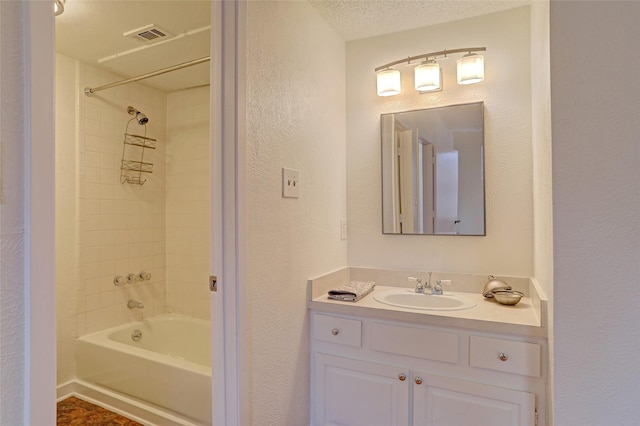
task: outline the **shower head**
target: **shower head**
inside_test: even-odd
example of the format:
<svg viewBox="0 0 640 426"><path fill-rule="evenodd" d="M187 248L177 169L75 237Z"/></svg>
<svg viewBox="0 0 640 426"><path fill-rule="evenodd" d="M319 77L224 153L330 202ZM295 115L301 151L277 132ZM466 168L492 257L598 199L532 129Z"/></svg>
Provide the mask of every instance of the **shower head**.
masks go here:
<svg viewBox="0 0 640 426"><path fill-rule="evenodd" d="M129 106L127 110L128 113L135 116L135 118L139 125L145 125L149 120L147 116L139 111L135 108L131 106Z"/></svg>
<svg viewBox="0 0 640 426"><path fill-rule="evenodd" d="M149 120L147 116L144 114L140 112L137 112L136 117L138 124L142 125L146 124Z"/></svg>

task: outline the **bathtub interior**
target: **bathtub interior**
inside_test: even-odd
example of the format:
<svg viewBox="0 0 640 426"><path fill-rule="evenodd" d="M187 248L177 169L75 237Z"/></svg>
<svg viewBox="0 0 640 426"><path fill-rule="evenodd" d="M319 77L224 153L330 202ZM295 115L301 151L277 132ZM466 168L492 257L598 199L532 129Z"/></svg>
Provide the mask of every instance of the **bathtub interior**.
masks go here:
<svg viewBox="0 0 640 426"><path fill-rule="evenodd" d="M134 398L188 420L192 424L204 425L211 424L211 361L210 326L208 322L174 315L166 315L144 321L133 323L79 338L77 342L77 378L127 397ZM142 331L142 338L136 343L130 337L135 329Z"/></svg>
<svg viewBox="0 0 640 426"><path fill-rule="evenodd" d="M174 315L163 315L134 324L136 325L121 328L109 333L107 337L111 340L156 353L210 367L211 363L211 330L209 321L199 320L181 317ZM139 331L134 338L133 333Z"/></svg>

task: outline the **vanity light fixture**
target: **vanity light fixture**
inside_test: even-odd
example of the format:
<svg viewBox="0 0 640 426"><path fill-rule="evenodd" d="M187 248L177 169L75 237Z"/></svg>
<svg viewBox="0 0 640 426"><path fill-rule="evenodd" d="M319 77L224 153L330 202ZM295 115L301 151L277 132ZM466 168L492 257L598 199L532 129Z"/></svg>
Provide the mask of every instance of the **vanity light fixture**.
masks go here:
<svg viewBox="0 0 640 426"><path fill-rule="evenodd" d="M483 56L474 53L470 53L457 60L457 80L458 84L473 84L484 80L484 60Z"/></svg>
<svg viewBox="0 0 640 426"><path fill-rule="evenodd" d="M64 4L65 0L54 0L54 10L55 16L57 16L61 15L64 11Z"/></svg>
<svg viewBox="0 0 640 426"><path fill-rule="evenodd" d="M414 82L416 90L421 93L442 90L442 73L439 65L436 61L440 59L446 59L450 54L467 53L457 61L457 83L462 84L471 84L483 81L484 77L484 57L473 52L486 51L486 47L465 48L439 51L414 56L394 61L376 68L377 78L377 92L379 96L392 96L400 93L400 71L390 68L396 65L404 63L411 65L412 61L423 60L414 70Z"/></svg>
<svg viewBox="0 0 640 426"><path fill-rule="evenodd" d="M389 68L385 68L377 72L377 92L378 96L391 96L399 94L401 90L401 81L400 72L401 71Z"/></svg>
<svg viewBox="0 0 640 426"><path fill-rule="evenodd" d="M441 80L441 70L439 64L433 60L425 60L414 69L414 77L415 89L419 92L424 92L437 91L442 89Z"/></svg>

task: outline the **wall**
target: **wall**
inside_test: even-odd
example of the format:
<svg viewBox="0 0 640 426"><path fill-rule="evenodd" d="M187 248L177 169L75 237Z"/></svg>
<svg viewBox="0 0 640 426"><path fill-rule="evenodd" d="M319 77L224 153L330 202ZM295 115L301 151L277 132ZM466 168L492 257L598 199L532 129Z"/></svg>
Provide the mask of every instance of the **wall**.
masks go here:
<svg viewBox="0 0 640 426"><path fill-rule="evenodd" d="M0 165L0 358L0 425L16 425L25 424L23 415L26 377L25 364L25 314L24 247L25 243L24 226L24 195L25 191L24 174L24 142L26 138L24 131L25 91L25 61L23 54L25 28L21 18L24 7L22 2L2 2L0 4L0 145L1 150Z"/></svg>
<svg viewBox="0 0 640 426"><path fill-rule="evenodd" d="M638 309L640 266L640 190L638 186L640 179L640 87L637 76L640 63L637 42L640 37L640 2L600 1L553 2L550 7L551 70L551 99L553 146L553 212L554 244L555 424L559 426L572 425L637 425L639 416L640 370L637 363L640 350L640 313Z"/></svg>
<svg viewBox="0 0 640 426"><path fill-rule="evenodd" d="M175 312L198 318L210 319L210 293L206 284L209 274L210 238L209 131L209 86L169 93L167 97L166 179L166 235L167 305Z"/></svg>
<svg viewBox="0 0 640 426"><path fill-rule="evenodd" d="M165 272L165 168L164 161L166 146L166 97L164 93L140 84L131 84L100 92L94 97L80 96L79 117L79 155L80 203L79 216L80 244L77 331L81 335L125 323L131 319L164 312L166 301ZM130 104L150 117L146 135L157 140L156 149L145 151L145 161L154 163L153 173L142 176L148 180L144 185L120 183L120 166L123 153L123 142L126 124L133 117L126 113ZM93 87L119 80L120 77L88 65L80 64L78 87ZM143 270L152 273L152 280L115 288L113 281L115 274L138 273ZM129 299L139 300L145 304L144 310L129 310L126 305ZM144 135L144 128L133 121L128 128L129 133Z"/></svg>
<svg viewBox="0 0 640 426"><path fill-rule="evenodd" d="M250 338L251 424L308 425L309 405L309 350L306 279L347 265L346 241L340 241L340 218L346 218L345 100L344 43L307 2L249 2L247 6L247 124L248 189L247 200L248 234L248 298ZM281 167L300 170L300 197L296 199L281 198Z"/></svg>
<svg viewBox="0 0 640 426"><path fill-rule="evenodd" d="M93 87L119 80L120 77L61 55L56 55L56 177L58 181L56 188L56 281L58 324L58 385L74 378L74 337L115 326L146 315L150 316L166 311L165 250L165 200L166 94L138 83L122 86L87 97L81 92L84 87ZM126 110L130 104L148 115L147 136L158 140L156 150L146 150L145 161L154 163L153 172L144 185L120 184L120 173L125 127L131 117ZM152 280L116 287L113 282L114 276L140 273L141 269L152 273ZM126 305L129 299L140 300L146 307L142 310L129 310ZM129 133L144 134L144 128L132 122Z"/></svg>
<svg viewBox="0 0 640 426"><path fill-rule="evenodd" d="M531 112L529 8L520 8L508 11L460 21L351 42L347 42L347 150L349 241L349 265L353 266L499 274L517 276L531 276L533 271L532 236L533 232L532 195ZM485 101L486 237L417 236L381 235L380 114L479 101ZM374 68L400 58L443 49L485 45L485 82L462 87L456 84L454 59L442 62L444 88L441 92L419 95L413 88L413 74L401 65L403 93L398 96L384 98L376 96Z"/></svg>
<svg viewBox="0 0 640 426"><path fill-rule="evenodd" d="M531 65L532 95L532 143L533 165L533 213L534 223L533 244L534 260L533 275L546 295L549 305L548 313L549 359L553 359L554 324L553 301L553 251L552 163L550 91L549 1L536 1L531 4ZM548 424L553 424L553 362L550 366L547 394L547 417Z"/></svg>
<svg viewBox="0 0 640 426"><path fill-rule="evenodd" d="M75 352L74 341L77 336L76 326L78 295L78 260L79 246L78 223L79 198L78 194L79 184L77 177L79 162L78 152L79 146L76 133L78 129L76 117L78 112L76 100L78 95L76 82L80 67L77 61L61 55L56 55L56 81L55 112L56 116L55 157L56 188L55 195L56 213L55 217L56 249L56 319L57 363L57 383L65 383L75 378Z"/></svg>

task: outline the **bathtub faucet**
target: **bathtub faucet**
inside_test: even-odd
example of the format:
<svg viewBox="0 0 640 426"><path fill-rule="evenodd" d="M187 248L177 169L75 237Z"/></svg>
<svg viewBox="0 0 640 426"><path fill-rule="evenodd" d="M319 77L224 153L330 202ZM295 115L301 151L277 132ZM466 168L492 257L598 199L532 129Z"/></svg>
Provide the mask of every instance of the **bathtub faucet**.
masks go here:
<svg viewBox="0 0 640 426"><path fill-rule="evenodd" d="M136 308L140 309L144 308L144 304L138 301L134 300L129 300L127 305L129 309L133 309Z"/></svg>

